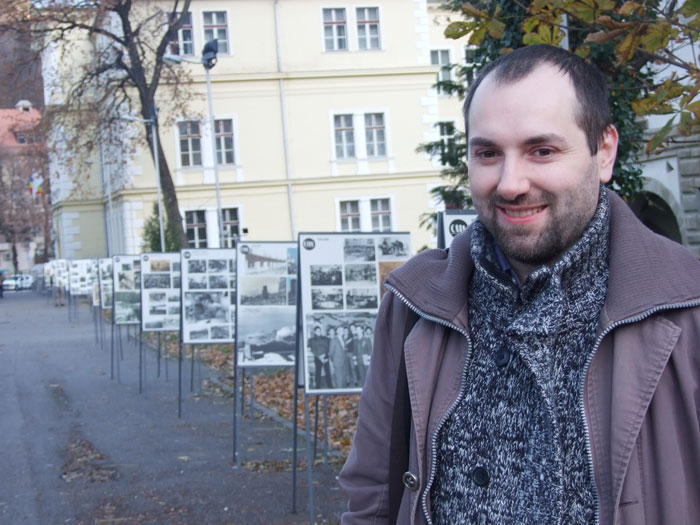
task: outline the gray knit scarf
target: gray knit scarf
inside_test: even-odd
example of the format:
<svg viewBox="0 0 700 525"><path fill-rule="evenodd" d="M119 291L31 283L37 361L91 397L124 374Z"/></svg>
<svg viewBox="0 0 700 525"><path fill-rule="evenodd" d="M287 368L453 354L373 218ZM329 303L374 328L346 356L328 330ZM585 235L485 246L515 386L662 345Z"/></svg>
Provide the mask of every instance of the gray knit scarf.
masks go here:
<svg viewBox="0 0 700 525"><path fill-rule="evenodd" d="M437 524L520 524L591 523L595 516L596 494L588 459L586 430L581 399L583 375L587 359L592 355L599 315L606 296L608 275L609 208L607 195L603 189L594 217L580 239L552 266L544 266L533 271L520 288L506 276L497 261L493 239L480 222L474 225L471 248L476 270L469 285L469 326L472 348L464 372L463 387L458 401L438 431L436 470L430 493L433 522Z"/></svg>

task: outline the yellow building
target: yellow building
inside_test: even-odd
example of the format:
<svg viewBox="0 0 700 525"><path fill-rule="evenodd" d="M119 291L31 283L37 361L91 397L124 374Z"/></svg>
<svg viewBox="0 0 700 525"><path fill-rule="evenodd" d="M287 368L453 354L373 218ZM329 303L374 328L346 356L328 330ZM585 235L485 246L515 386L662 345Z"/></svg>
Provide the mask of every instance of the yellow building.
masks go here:
<svg viewBox="0 0 700 525"><path fill-rule="evenodd" d="M182 62L178 67L190 69L194 95L187 102L185 113L166 126L168 101L160 100L160 137L169 164L190 243L194 247L220 247L212 134L215 142L225 245L236 235L249 240L292 240L302 231L411 231L413 249L436 245L432 233L419 225L421 215L436 210L428 190L439 184L440 162L415 151L418 144L441 138L448 141L451 128L438 123L452 123L461 128L458 100L444 96L432 87L444 64L464 59L464 44L446 40L442 33L447 20L434 3L423 0L377 0L369 3L305 0L193 0L187 22L169 51L197 63L206 40L218 39L218 60L211 72L212 103L216 130L213 134L208 119L206 73L201 64ZM86 161L91 171L81 193L71 179L71 152L58 148L51 176L66 190L54 199L57 257L78 258L114 253L136 254L144 250L142 229L156 199L156 183L151 155L146 147L116 151L112 145ZM142 133L143 124L124 121L123 135Z"/></svg>

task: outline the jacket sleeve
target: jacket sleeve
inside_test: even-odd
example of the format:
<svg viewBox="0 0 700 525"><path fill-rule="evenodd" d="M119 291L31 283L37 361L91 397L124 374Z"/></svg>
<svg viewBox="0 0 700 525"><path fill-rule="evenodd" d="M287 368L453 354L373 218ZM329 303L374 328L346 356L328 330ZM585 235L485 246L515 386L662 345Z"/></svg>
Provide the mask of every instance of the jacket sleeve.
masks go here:
<svg viewBox="0 0 700 525"><path fill-rule="evenodd" d="M408 310L391 292L387 292L380 305L376 325L373 352L359 404L357 426L351 452L340 474L340 485L348 497L348 510L341 518L341 525L378 524L388 524L388 496L389 454L392 416L397 376L403 343L402 339Z"/></svg>

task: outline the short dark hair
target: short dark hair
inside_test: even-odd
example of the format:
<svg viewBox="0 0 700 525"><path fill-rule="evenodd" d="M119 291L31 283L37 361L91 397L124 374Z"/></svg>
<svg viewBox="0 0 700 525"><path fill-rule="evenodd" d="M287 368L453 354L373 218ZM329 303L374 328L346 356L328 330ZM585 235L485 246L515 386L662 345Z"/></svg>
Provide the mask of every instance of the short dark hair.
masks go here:
<svg viewBox="0 0 700 525"><path fill-rule="evenodd" d="M513 83L524 78L541 65L549 64L557 68L568 76L577 96L578 106L575 117L577 124L585 133L591 155L595 155L607 129L613 123L606 80L600 70L580 57L562 48L544 44L539 44L522 47L502 56L485 67L470 87L463 108L466 132L468 136L469 116L471 103L476 91L485 78L492 74L497 82L501 84Z"/></svg>

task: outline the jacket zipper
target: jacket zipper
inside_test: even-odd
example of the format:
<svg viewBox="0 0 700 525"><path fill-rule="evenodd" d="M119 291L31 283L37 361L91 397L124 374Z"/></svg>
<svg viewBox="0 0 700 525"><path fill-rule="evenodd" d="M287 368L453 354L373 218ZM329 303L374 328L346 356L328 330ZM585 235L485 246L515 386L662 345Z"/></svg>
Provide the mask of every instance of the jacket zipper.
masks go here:
<svg viewBox="0 0 700 525"><path fill-rule="evenodd" d="M700 300L681 303L676 303L654 307L638 315L611 323L598 337L594 345L594 350L590 354L585 362L579 392L579 404L580 414L583 420L585 429L585 438L590 478L593 482L595 509L595 524L600 525L600 514L598 489L595 480L589 424L586 418L584 402L584 389L590 365L604 337L618 327L639 322L661 311L696 307L700 306ZM455 330L464 336L468 345L467 358L461 374L460 393L454 402L444 414L431 437L431 449L432 459L428 481L421 497L421 506L428 525L432 525L432 521L427 508L427 496L428 490L432 485L435 475L435 462L437 446L437 436L440 430L453 411L462 397L468 369L467 365L472 352L472 344L468 333L457 326L447 321L427 314L416 307L404 296L389 284L384 285L410 309L423 318Z"/></svg>
<svg viewBox="0 0 700 525"><path fill-rule="evenodd" d="M591 444L590 439L590 430L588 422L586 418L584 402L584 391L589 367L604 337L618 327L639 322L656 313L663 311L695 307L700 306L700 300L697 300L684 303L677 303L657 306L635 316L617 321L610 324L598 337L593 348L593 352L590 353L585 363L579 390L579 404L580 414L583 420L585 428L585 437L590 478L593 482L595 506L595 524L600 525L600 512L598 488L595 482L595 478Z"/></svg>
<svg viewBox="0 0 700 525"><path fill-rule="evenodd" d="M427 494L434 480L435 474L435 459L437 455L437 437L440 430L455 408L461 399L463 395L469 361L472 353L472 344L468 333L456 325L442 319L427 314L416 307L404 296L392 286L385 283L385 287L389 290L404 303L407 307L420 316L428 320L455 330L466 338L468 347L464 366L461 374L460 385L460 393L441 419L431 437L431 452L433 461L431 461L429 477L421 498L421 507L427 523L432 525L432 521L427 508Z"/></svg>

